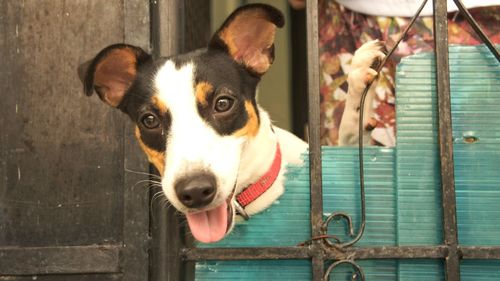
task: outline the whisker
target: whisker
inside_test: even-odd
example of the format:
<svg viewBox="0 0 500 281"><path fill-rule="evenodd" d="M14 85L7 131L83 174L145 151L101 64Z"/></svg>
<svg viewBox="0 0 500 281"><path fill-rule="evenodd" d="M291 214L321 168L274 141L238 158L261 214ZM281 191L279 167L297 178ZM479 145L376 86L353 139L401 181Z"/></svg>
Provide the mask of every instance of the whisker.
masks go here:
<svg viewBox="0 0 500 281"><path fill-rule="evenodd" d="M153 194L153 198L151 199L149 209L150 207L150 212L152 215L152 220L155 221L156 221L157 217L156 219L156 212L153 211L153 207L154 201L155 200L154 197L157 196L158 193L157 192L154 196Z"/></svg>
<svg viewBox="0 0 500 281"><path fill-rule="evenodd" d="M153 212L153 206L155 202L155 200L162 199L162 196L164 200L168 200L167 199L164 193L161 190L157 192L151 197L150 204L150 210L153 215L153 217L151 218L155 219L155 218L154 214L157 212ZM157 205L162 209L165 207L160 204Z"/></svg>
<svg viewBox="0 0 500 281"><path fill-rule="evenodd" d="M161 188L161 183L153 180L149 180L149 179L147 180L141 180L137 182L132 186L132 190L138 186L142 184L143 184L143 188L144 186L148 188L159 187Z"/></svg>
<svg viewBox="0 0 500 281"><path fill-rule="evenodd" d="M159 203L162 204L163 209L164 208L168 208L172 207L173 209L173 207L170 202L166 197L165 195L163 198L160 199L164 199Z"/></svg>
<svg viewBox="0 0 500 281"><path fill-rule="evenodd" d="M157 192L152 196L151 200L151 204L153 204L155 200L156 200L162 197L163 196L164 196L163 190L162 192L161 190Z"/></svg>
<svg viewBox="0 0 500 281"><path fill-rule="evenodd" d="M134 173L136 174L149 176L157 179L161 180L161 176L155 174L144 172L131 170L125 167L124 170L127 172Z"/></svg>

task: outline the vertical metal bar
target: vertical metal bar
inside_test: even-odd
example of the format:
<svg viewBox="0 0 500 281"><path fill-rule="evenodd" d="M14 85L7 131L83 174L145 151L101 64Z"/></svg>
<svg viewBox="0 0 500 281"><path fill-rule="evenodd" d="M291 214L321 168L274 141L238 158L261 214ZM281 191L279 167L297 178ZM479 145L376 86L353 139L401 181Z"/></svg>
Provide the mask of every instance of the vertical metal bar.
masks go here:
<svg viewBox="0 0 500 281"><path fill-rule="evenodd" d="M308 78L309 126L309 148L310 170L311 206L311 233L313 238L321 235L321 226L323 221L322 184L321 155L320 130L320 109L319 86L319 71L318 28L318 4L317 0L308 0L306 13L307 17L307 24ZM324 261L320 243L322 241L313 241L313 249L317 249L312 260L312 276L314 281L321 280L324 272Z"/></svg>
<svg viewBox="0 0 500 281"><path fill-rule="evenodd" d="M151 225L150 229L152 242L150 251L151 255L150 272L150 281L168 281L181 280L183 273L183 263L180 257L183 238L181 235L181 224L177 215L172 207L165 207L161 200L153 200L151 203ZM151 32L152 53L156 57L173 55L181 52L183 47L183 27L184 1L178 0L150 0ZM158 192L162 190L154 190Z"/></svg>
<svg viewBox="0 0 500 281"><path fill-rule="evenodd" d="M445 261L445 266L446 280L451 281L456 281L460 280L460 263L458 253L458 240L456 214L453 151L450 84L448 53L448 37L447 14L447 0L434 0L434 32L436 63L436 85L438 96L439 136L439 145L441 168L442 201L443 217L443 229L444 243L448 248L448 255Z"/></svg>
<svg viewBox="0 0 500 281"><path fill-rule="evenodd" d="M184 1L180 0L151 0L151 38L153 55L158 56L167 56L180 53L184 47L184 39L183 41L184 29L183 21L184 13Z"/></svg>
<svg viewBox="0 0 500 281"><path fill-rule="evenodd" d="M206 47L211 36L211 20L210 9L211 1L187 0L183 0L183 5L181 8L183 11L183 15L181 19L181 26L177 29L182 35L182 41L180 47L179 45L180 52L188 52L200 48ZM182 267L182 280L187 281L195 280L195 270L196 262L190 261L185 261ZM183 243L183 246L189 247L193 247L193 239L189 235ZM185 232L184 226L183 229L177 231L181 233ZM177 260L181 258L178 256L173 258ZM180 225L187 225L184 221Z"/></svg>
<svg viewBox="0 0 500 281"><path fill-rule="evenodd" d="M149 197L147 192L139 192L134 186L138 181L147 179L147 176L130 172L126 172L124 176L124 229L123 233L124 239L123 258L123 281L136 281L147 280L149 272L149 259L148 255L149 237ZM148 19L149 7L142 1L124 1L124 42L138 46L148 51L150 47L150 32L149 25L144 24L144 19ZM126 122L124 142L124 170L129 169L139 171L147 171L148 167L147 162L142 155L135 139L133 129L128 122Z"/></svg>

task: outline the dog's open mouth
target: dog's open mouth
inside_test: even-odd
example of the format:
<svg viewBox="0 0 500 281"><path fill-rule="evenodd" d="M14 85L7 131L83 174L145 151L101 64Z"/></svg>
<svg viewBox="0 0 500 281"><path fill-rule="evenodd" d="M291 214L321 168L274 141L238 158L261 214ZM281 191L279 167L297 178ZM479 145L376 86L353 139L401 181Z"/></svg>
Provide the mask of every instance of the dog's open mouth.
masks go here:
<svg viewBox="0 0 500 281"><path fill-rule="evenodd" d="M203 243L213 243L223 239L230 227L232 222L232 207L228 199L220 205L212 209L202 211L193 213L187 213L186 216L191 232L195 239Z"/></svg>

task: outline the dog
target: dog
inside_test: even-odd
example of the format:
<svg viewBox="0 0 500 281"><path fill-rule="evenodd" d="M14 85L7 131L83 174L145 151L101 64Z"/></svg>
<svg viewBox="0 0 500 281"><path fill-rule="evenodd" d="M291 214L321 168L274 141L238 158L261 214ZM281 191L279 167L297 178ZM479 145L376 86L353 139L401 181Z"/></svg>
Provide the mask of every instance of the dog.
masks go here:
<svg viewBox="0 0 500 281"><path fill-rule="evenodd" d="M176 56L155 59L140 48L124 44L111 45L102 50L89 64L84 79L84 91L89 97L95 91L101 100L127 114L135 125L135 135L142 149L161 176L162 190L171 204L186 216L190 230L195 239L204 243L216 242L224 238L233 228L237 219L250 217L268 207L283 194L286 168L288 164L302 165L301 155L309 148L305 142L292 134L273 125L267 112L256 103L256 91L259 81L274 61L274 40L276 29L284 26L284 18L280 11L270 6L262 4L253 4L237 8L225 21L212 37L207 48ZM379 42L362 47L353 62L355 68L350 80L352 89L349 94L345 115L349 117L349 123L345 123L343 139L346 145L357 139L357 118L360 107L355 105L363 88L377 73L369 67L375 59L383 57Z"/></svg>

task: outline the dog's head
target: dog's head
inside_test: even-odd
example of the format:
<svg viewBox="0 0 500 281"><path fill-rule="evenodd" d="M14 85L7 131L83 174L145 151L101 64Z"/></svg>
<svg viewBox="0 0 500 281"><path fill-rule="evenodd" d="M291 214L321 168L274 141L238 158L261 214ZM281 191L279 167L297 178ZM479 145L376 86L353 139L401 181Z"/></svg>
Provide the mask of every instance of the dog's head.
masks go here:
<svg viewBox="0 0 500 281"><path fill-rule="evenodd" d="M95 91L102 101L121 110L129 116L136 125L136 137L149 160L161 174L163 191L173 206L186 215L192 233L200 242L214 242L223 238L231 229L234 223L235 212L231 202L237 180L242 148L246 142L257 135L261 127L259 113L255 100L256 88L261 76L267 71L274 59L274 38L276 27L282 27L284 20L282 14L274 8L266 5L256 4L242 7L231 14L211 39L207 48L182 55L164 58L154 59L140 48L123 44L112 45L101 51L88 66L84 80L85 93L89 96Z"/></svg>

